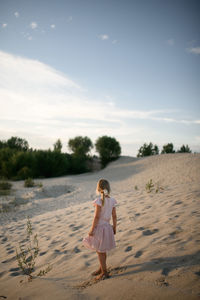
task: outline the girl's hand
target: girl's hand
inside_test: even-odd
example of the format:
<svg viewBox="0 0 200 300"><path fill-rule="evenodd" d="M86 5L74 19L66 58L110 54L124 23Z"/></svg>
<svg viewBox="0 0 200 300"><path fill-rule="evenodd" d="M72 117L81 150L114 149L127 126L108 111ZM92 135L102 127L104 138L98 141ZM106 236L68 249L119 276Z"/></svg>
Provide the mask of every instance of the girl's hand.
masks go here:
<svg viewBox="0 0 200 300"><path fill-rule="evenodd" d="M116 229L113 225L113 232L115 236L116 233Z"/></svg>
<svg viewBox="0 0 200 300"><path fill-rule="evenodd" d="M91 228L88 234L90 235L88 236L93 236L93 230Z"/></svg>

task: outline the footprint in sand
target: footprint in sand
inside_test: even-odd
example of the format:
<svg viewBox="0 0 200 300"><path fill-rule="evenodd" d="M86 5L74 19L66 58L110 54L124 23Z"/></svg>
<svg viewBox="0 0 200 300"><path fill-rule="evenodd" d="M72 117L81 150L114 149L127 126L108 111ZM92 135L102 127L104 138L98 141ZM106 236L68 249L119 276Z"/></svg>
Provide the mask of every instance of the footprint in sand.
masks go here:
<svg viewBox="0 0 200 300"><path fill-rule="evenodd" d="M7 241L7 237L3 237L1 240L1 242L2 244Z"/></svg>
<svg viewBox="0 0 200 300"><path fill-rule="evenodd" d="M9 275L13 277L21 275L20 268L18 267L14 268L9 269L10 274Z"/></svg>
<svg viewBox="0 0 200 300"><path fill-rule="evenodd" d="M54 253L58 254L62 254L60 250L58 249L54 249Z"/></svg>
<svg viewBox="0 0 200 300"><path fill-rule="evenodd" d="M100 279L92 278L92 279L85 281L79 285L76 286L76 288L80 288L83 289L98 283L99 282L103 280ZM114 276L124 272L127 268L128 267L116 267L114 268L108 268L108 272L111 277L114 275ZM106 280L110 279L108 278L104 279Z"/></svg>
<svg viewBox="0 0 200 300"><path fill-rule="evenodd" d="M125 250L123 251L128 252L132 250L132 246L127 246Z"/></svg>
<svg viewBox="0 0 200 300"><path fill-rule="evenodd" d="M69 243L67 242L62 245L60 246L63 248Z"/></svg>
<svg viewBox="0 0 200 300"><path fill-rule="evenodd" d="M15 252L14 250L10 250L6 252L9 254L11 254Z"/></svg>
<svg viewBox="0 0 200 300"><path fill-rule="evenodd" d="M43 251L42 253L41 251L39 255L42 256L46 254L47 252L48 251Z"/></svg>
<svg viewBox="0 0 200 300"><path fill-rule="evenodd" d="M179 201L177 201L171 206L179 205L183 203L183 202L178 200Z"/></svg>
<svg viewBox="0 0 200 300"><path fill-rule="evenodd" d="M140 250L138 251L137 251L134 257L137 258L138 258L144 253Z"/></svg>
<svg viewBox="0 0 200 300"><path fill-rule="evenodd" d="M136 229L139 230L141 231L145 229L144 227L140 227Z"/></svg>
<svg viewBox="0 0 200 300"><path fill-rule="evenodd" d="M164 279L166 278L160 277L162 278L158 278L155 282L158 286L169 286L169 283Z"/></svg>
<svg viewBox="0 0 200 300"><path fill-rule="evenodd" d="M126 266L122 266L122 267L108 268L108 272L110 276L119 274L124 272L127 268Z"/></svg>
<svg viewBox="0 0 200 300"><path fill-rule="evenodd" d="M146 206L145 209L149 209L153 206L148 205L150 206Z"/></svg>
<svg viewBox="0 0 200 300"><path fill-rule="evenodd" d="M59 243L61 241L53 240L50 244L50 245L54 245Z"/></svg>
<svg viewBox="0 0 200 300"><path fill-rule="evenodd" d="M159 231L158 229L154 229L152 230L146 230L142 232L144 236L145 235L146 236L151 235Z"/></svg>
<svg viewBox="0 0 200 300"><path fill-rule="evenodd" d="M81 251L76 245L73 250L73 252L77 253L81 252Z"/></svg>
<svg viewBox="0 0 200 300"><path fill-rule="evenodd" d="M170 270L170 269L166 267L164 268L163 269L161 274L167 276L169 274Z"/></svg>

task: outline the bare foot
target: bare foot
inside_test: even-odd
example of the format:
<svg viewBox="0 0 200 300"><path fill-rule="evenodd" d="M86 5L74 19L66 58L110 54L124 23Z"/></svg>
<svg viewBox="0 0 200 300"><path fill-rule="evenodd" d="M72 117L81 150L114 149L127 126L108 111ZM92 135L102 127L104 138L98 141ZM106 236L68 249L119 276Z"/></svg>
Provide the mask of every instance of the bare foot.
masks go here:
<svg viewBox="0 0 200 300"><path fill-rule="evenodd" d="M99 281L97 280L103 280L110 277L111 276L107 273L109 272L103 272L105 273L101 273L99 276L95 277L95 280Z"/></svg>
<svg viewBox="0 0 200 300"><path fill-rule="evenodd" d="M90 275L95 276L101 274L101 268L100 267L99 269L95 271Z"/></svg>

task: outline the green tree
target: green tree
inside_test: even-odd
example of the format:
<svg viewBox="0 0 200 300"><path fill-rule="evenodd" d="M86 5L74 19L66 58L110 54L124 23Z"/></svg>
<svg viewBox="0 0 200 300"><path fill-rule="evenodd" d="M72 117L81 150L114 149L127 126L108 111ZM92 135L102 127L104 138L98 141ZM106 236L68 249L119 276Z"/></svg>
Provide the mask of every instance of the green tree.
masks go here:
<svg viewBox="0 0 200 300"><path fill-rule="evenodd" d="M28 142L24 139L17 137L11 137L11 138L7 140L7 147L9 147L9 148L23 151L27 151L29 147Z"/></svg>
<svg viewBox="0 0 200 300"><path fill-rule="evenodd" d="M55 142L54 147L54 151L61 153L62 147L62 143L60 139L59 139Z"/></svg>
<svg viewBox="0 0 200 300"><path fill-rule="evenodd" d="M154 145L150 142L149 144L145 143L144 142L143 146L140 147L138 151L137 157L141 157L155 155L159 154L159 149L157 145Z"/></svg>
<svg viewBox="0 0 200 300"><path fill-rule="evenodd" d="M191 153L192 152L188 145L184 146L186 145L182 145L181 148L176 152L181 153Z"/></svg>
<svg viewBox="0 0 200 300"><path fill-rule="evenodd" d="M175 153L174 147L173 143L169 143L165 145L164 144L161 154L174 153Z"/></svg>
<svg viewBox="0 0 200 300"><path fill-rule="evenodd" d="M7 146L7 142L5 141L0 140L0 149L6 148Z"/></svg>
<svg viewBox="0 0 200 300"><path fill-rule="evenodd" d="M83 137L82 136L78 136L74 138L69 140L68 142L68 146L71 151L72 151L75 156L83 157L87 155L89 153L93 146L92 141L87 136Z"/></svg>
<svg viewBox="0 0 200 300"><path fill-rule="evenodd" d="M98 138L95 144L96 151L99 153L101 161L103 168L109 162L116 159L120 156L121 152L121 147L119 143L115 138L106 136L103 136Z"/></svg>

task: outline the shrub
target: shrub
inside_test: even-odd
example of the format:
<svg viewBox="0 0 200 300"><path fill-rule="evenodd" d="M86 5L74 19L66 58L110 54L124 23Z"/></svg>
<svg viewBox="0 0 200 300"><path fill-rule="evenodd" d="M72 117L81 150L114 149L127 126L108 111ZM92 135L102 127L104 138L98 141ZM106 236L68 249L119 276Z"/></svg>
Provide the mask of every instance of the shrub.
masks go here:
<svg viewBox="0 0 200 300"><path fill-rule="evenodd" d="M0 181L0 196L5 196L10 195L11 191L12 185L11 183L5 180L1 180L3 181Z"/></svg>
<svg viewBox="0 0 200 300"><path fill-rule="evenodd" d="M121 148L119 142L114 138L106 136L103 136L98 138L95 144L96 150L99 153L101 161L103 167L105 167L107 163L118 158L120 156L121 152Z"/></svg>
<svg viewBox="0 0 200 300"><path fill-rule="evenodd" d="M27 178L30 178L32 175L32 171L31 173L30 167L29 169L26 165L25 167L21 168L19 172L18 171L17 176L19 179L23 179L23 180Z"/></svg>
<svg viewBox="0 0 200 300"><path fill-rule="evenodd" d="M184 146L186 145L182 145L181 148L176 152L181 153L191 153L192 152L188 145Z"/></svg>
<svg viewBox="0 0 200 300"><path fill-rule="evenodd" d="M159 154L159 149L157 145L153 145L151 142L148 144L144 143L143 146L140 147L138 151L137 157L142 157L146 156L155 155Z"/></svg>
<svg viewBox="0 0 200 300"><path fill-rule="evenodd" d="M161 154L174 153L175 153L174 147L173 143L169 143L165 145L164 144Z"/></svg>
<svg viewBox="0 0 200 300"><path fill-rule="evenodd" d="M7 181L3 181L5 180L1 181L0 182L0 190L10 190L12 186L12 184Z"/></svg>
<svg viewBox="0 0 200 300"><path fill-rule="evenodd" d="M24 182L24 187L34 187L35 185L35 184L32 178L27 178Z"/></svg>

